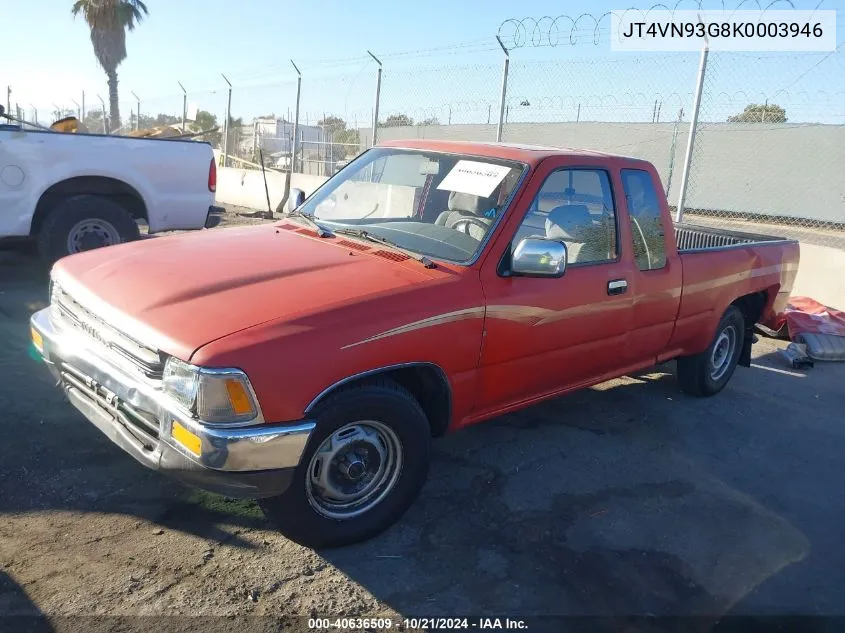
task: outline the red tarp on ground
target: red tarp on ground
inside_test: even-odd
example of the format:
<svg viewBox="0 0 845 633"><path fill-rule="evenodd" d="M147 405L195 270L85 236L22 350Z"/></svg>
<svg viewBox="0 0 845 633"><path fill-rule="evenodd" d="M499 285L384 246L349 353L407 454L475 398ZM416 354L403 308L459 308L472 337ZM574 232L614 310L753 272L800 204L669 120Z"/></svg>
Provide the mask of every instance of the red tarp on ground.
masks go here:
<svg viewBox="0 0 845 633"><path fill-rule="evenodd" d="M788 328L789 337L794 340L797 335L803 333L827 334L845 337L845 312L828 307L808 297L791 297L787 307L782 314L778 316L776 329L779 330L785 323Z"/></svg>

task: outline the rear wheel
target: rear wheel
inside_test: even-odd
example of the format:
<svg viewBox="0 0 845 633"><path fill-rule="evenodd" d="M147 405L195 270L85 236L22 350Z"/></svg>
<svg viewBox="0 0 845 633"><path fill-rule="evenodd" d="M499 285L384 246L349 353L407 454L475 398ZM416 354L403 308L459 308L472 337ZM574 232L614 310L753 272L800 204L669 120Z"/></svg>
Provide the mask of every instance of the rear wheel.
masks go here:
<svg viewBox="0 0 845 633"><path fill-rule="evenodd" d="M744 343L745 331L745 322L743 314L737 307L732 305L727 309L719 323L714 339L705 351L698 354L677 359L678 380L683 391L701 397L713 396L723 389L733 375Z"/></svg>
<svg viewBox="0 0 845 633"><path fill-rule="evenodd" d="M398 520L418 496L427 476L430 456L431 432L426 416L413 396L398 384L389 380L379 380L342 391L329 398L315 413L317 424L289 488L280 496L258 500L259 504L268 519L292 540L310 547L335 547L366 540L381 532Z"/></svg>
<svg viewBox="0 0 845 633"><path fill-rule="evenodd" d="M91 195L80 195L68 198L58 203L49 214L40 229L38 237L39 254L47 261L52 262L67 255L138 239L140 229L131 214L122 206L106 197Z"/></svg>

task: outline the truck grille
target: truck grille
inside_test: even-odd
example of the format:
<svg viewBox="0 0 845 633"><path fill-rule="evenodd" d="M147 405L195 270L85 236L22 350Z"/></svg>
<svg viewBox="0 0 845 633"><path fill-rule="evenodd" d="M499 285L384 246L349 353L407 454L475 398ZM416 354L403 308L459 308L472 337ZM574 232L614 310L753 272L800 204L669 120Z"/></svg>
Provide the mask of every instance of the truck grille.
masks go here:
<svg viewBox="0 0 845 633"><path fill-rule="evenodd" d="M82 333L129 362L141 373L149 379L158 380L162 378L165 358L162 353L144 345L110 325L92 312L82 306L54 282L51 292L51 303L53 318L58 326L67 326Z"/></svg>
<svg viewBox="0 0 845 633"><path fill-rule="evenodd" d="M117 423L121 424L144 450L153 451L157 448L159 441L159 426L158 422L153 414L139 410L119 398L113 393L77 369L63 362L60 369L62 383L66 389L74 391L78 396L82 397L99 407Z"/></svg>

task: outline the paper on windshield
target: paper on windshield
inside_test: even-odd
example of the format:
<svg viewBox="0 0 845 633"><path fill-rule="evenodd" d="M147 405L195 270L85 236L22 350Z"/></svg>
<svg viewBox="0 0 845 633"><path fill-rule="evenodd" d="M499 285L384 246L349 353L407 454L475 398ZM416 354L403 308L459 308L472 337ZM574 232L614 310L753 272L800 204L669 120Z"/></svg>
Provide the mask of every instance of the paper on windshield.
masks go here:
<svg viewBox="0 0 845 633"><path fill-rule="evenodd" d="M510 171L510 167L475 161L465 160L459 160L438 186L437 189L469 194L485 198L490 196L496 187Z"/></svg>

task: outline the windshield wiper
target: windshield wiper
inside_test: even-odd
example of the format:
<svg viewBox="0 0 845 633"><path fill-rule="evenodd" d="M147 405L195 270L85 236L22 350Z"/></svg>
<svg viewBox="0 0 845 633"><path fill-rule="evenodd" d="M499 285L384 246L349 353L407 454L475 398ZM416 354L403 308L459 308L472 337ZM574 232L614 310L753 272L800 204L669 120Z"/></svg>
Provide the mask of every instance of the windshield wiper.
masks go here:
<svg viewBox="0 0 845 633"><path fill-rule="evenodd" d="M373 234L363 229L359 229L351 228L338 228L333 231L336 233L357 237L386 246L407 256L421 262L425 268L434 268L435 264L432 260L425 256L406 249L387 239Z"/></svg>
<svg viewBox="0 0 845 633"><path fill-rule="evenodd" d="M317 222L310 214L306 214L299 211L293 211L286 213L287 217L297 217L302 219L313 227L317 229L318 236L322 238L325 237L330 237L334 234L331 230Z"/></svg>

